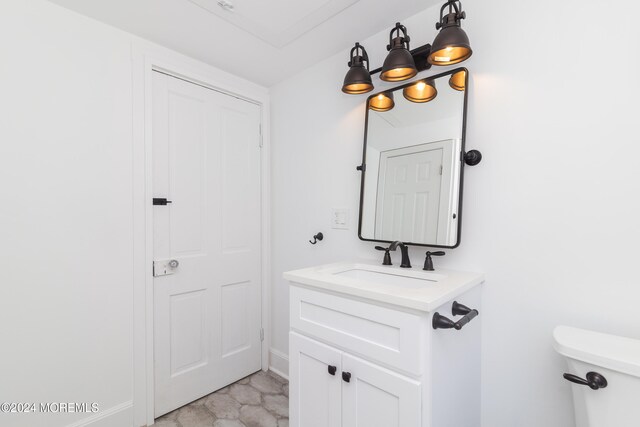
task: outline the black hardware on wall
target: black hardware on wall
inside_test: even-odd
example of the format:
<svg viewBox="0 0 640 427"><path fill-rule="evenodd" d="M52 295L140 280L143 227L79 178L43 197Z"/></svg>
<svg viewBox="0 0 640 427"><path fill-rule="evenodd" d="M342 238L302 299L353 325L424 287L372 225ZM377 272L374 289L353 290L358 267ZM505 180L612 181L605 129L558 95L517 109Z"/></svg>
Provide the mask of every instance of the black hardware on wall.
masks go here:
<svg viewBox="0 0 640 427"><path fill-rule="evenodd" d="M424 265L423 270L430 271L434 271L434 269L433 262L431 257L434 256L444 256L446 252L442 251L437 251L435 252L427 251Z"/></svg>
<svg viewBox="0 0 640 427"><path fill-rule="evenodd" d="M586 376L586 380L575 375L566 373L562 375L565 379L576 384L589 386L592 390L596 390L607 387L608 383L605 377L600 374L596 372L589 372Z"/></svg>
<svg viewBox="0 0 640 427"><path fill-rule="evenodd" d="M455 301L454 300L452 307L452 314L455 316L460 315L464 315L464 317L456 322L446 317L441 315L437 312L433 314L432 325L433 329L453 329L460 330L473 319L478 316L479 312L475 309L471 309Z"/></svg>
<svg viewBox="0 0 640 427"><path fill-rule="evenodd" d="M317 234L313 236L313 241L309 239L309 243L312 243L310 244L315 245L318 241L322 241L324 237L322 232L318 232Z"/></svg>
<svg viewBox="0 0 640 427"><path fill-rule="evenodd" d="M482 155L480 151L476 150L469 150L471 151L465 153L464 156L464 160L466 164L470 166L474 166L480 163L482 159Z"/></svg>
<svg viewBox="0 0 640 427"><path fill-rule="evenodd" d="M328 373L333 376L335 376L337 369L337 367L332 365L329 365L328 368Z"/></svg>
<svg viewBox="0 0 640 427"><path fill-rule="evenodd" d="M156 206L165 206L172 203L172 201L168 200L165 198L153 198L153 205Z"/></svg>
<svg viewBox="0 0 640 427"><path fill-rule="evenodd" d="M342 377L343 381L349 383L351 378L351 373L347 372L342 372Z"/></svg>

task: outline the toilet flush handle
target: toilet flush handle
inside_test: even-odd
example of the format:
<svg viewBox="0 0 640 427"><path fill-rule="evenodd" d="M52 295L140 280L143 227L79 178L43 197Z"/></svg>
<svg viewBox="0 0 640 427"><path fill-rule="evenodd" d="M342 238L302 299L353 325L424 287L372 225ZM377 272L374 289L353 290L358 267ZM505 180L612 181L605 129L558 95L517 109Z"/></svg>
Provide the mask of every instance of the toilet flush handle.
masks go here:
<svg viewBox="0 0 640 427"><path fill-rule="evenodd" d="M604 376L598 373L594 372L589 372L586 376L586 380L575 375L566 373L562 376L567 380L577 384L589 386L591 389L596 390L607 387L608 383Z"/></svg>

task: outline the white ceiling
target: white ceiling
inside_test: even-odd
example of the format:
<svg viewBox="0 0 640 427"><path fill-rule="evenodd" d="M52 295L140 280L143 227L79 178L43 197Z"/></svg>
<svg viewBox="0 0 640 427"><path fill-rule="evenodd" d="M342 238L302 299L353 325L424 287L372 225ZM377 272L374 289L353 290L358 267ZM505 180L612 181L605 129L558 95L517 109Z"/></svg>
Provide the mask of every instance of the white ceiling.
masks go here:
<svg viewBox="0 0 640 427"><path fill-rule="evenodd" d="M271 86L336 53L349 48L354 43L393 26L396 21L400 21L443 0L181 0L49 0L58 4L175 50L262 85ZM218 2L232 3L233 12L222 9Z"/></svg>

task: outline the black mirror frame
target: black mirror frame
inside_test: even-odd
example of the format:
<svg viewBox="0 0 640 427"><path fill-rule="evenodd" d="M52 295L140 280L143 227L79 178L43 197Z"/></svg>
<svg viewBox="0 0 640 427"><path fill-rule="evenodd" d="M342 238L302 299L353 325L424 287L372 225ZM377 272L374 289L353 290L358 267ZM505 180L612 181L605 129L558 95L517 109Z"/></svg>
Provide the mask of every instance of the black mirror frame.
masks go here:
<svg viewBox="0 0 640 427"><path fill-rule="evenodd" d="M408 242L402 242L406 245L425 247L454 249L460 245L462 228L462 216L463 200L465 156L467 113L469 78L469 72L467 68L463 67L459 67L433 76L423 77L418 80L427 78L433 80L446 76L452 75L460 71L465 71L465 85L463 105L463 116L460 160L460 179L458 209L456 218L458 222L457 229L457 239L455 245L451 246L437 245ZM365 122L363 152L361 165L356 168L362 173L361 178L359 213L358 236L361 241L391 243L393 241L372 239L367 239L362 236L362 227L366 166L367 137L368 139L369 101L380 93L376 93L369 96L366 101L365 108ZM410 82L384 91L385 92L394 92L415 84L415 80Z"/></svg>

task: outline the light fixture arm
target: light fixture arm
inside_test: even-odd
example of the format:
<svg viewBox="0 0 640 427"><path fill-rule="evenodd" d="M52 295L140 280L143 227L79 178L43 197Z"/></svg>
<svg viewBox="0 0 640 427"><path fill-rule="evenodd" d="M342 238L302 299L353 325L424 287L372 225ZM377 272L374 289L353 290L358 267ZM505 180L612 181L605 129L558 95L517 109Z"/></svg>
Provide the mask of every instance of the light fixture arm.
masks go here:
<svg viewBox="0 0 640 427"><path fill-rule="evenodd" d="M443 4L440 10L440 20L436 24L436 29L439 30L445 25L445 18L450 15L454 13L455 24L459 24L460 20L466 19L466 13L462 9L461 0L450 0ZM449 13L445 15L444 12L447 7L449 8Z"/></svg>
<svg viewBox="0 0 640 427"><path fill-rule="evenodd" d="M350 67L355 64L359 62L366 62L366 68L369 72L369 60L368 55L364 47L358 42L356 42L354 47L350 50L350 60L347 65ZM361 50L361 55L360 53Z"/></svg>
<svg viewBox="0 0 640 427"><path fill-rule="evenodd" d="M407 34L407 30L405 26L397 22L394 28L390 31L389 42L387 46L387 51L391 50L393 46L393 40L396 38L400 38L400 43L406 44L406 49L410 51L410 38ZM393 38L394 32L397 33L397 37Z"/></svg>

